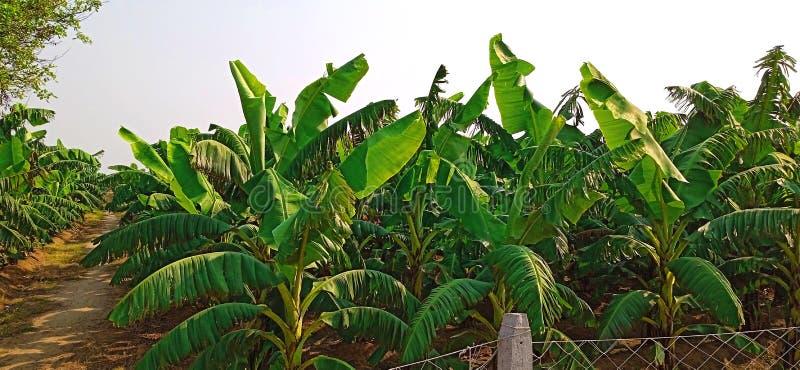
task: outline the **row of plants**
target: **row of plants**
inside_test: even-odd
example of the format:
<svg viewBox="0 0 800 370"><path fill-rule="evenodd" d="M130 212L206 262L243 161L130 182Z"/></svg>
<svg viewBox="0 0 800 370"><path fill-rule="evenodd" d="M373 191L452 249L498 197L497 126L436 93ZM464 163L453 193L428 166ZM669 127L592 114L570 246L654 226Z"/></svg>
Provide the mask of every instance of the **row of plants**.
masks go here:
<svg viewBox="0 0 800 370"><path fill-rule="evenodd" d="M0 266L13 263L51 240L52 235L74 225L83 219L84 213L102 206L101 195L105 192L98 158L102 153L91 154L79 149L65 147L59 139L55 145L45 144L46 130L36 129L48 123L54 116L54 111L27 107L21 104L15 104L0 119Z"/></svg>
<svg viewBox="0 0 800 370"><path fill-rule="evenodd" d="M370 341L376 345L368 360L373 367L412 362L472 343L495 340L505 312L526 312L535 339L570 342L569 326L593 327L599 340L642 334L664 337L660 349L673 347L673 337L686 333L723 333L781 322L789 327L800 324L800 193L797 162L800 95L791 95L788 78L796 62L778 46L756 62L762 83L752 100L745 100L734 87L720 88L707 82L666 88L679 112L642 112L589 62L580 67L581 80L552 110L536 100L524 82L535 66L516 57L498 34L489 43L490 76L470 95L445 93L447 70L440 66L426 95L416 99L417 110L400 118L394 100L376 101L340 119L332 101L346 102L370 67L362 54L337 68L328 63L325 75L299 92L291 114L239 60L230 63L246 123L236 130L212 124L207 131L174 126L168 140L149 144L124 127L119 131L142 166L115 166L108 179L115 195L108 207L124 213L121 227L98 238L82 264L92 266L124 258L111 282L132 287L108 315L120 327L155 317L179 306L197 307L199 311L166 334L139 362L137 368L152 369L191 361L191 368L349 369L351 364L327 355L309 356L311 344L332 330L348 341ZM579 129L587 107L594 115L600 129L586 135ZM499 123L483 114L492 94L501 115ZM743 336L735 342L747 351L764 351L760 344ZM671 351L655 351L662 368L674 367ZM770 303L780 313L765 322L763 310ZM781 355L798 362L799 352L786 347ZM576 355L566 367L586 365L587 359ZM458 368L468 366L443 357L443 365ZM436 339L448 326L446 344ZM775 293L766 303L764 289Z"/></svg>

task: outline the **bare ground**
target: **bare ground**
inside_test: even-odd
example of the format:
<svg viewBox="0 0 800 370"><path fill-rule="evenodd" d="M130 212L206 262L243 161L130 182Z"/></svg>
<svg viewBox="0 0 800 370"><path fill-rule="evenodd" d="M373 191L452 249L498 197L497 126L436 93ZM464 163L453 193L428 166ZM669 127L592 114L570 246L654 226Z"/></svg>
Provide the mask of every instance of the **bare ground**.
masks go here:
<svg viewBox="0 0 800 370"><path fill-rule="evenodd" d="M83 226L74 231L62 234L46 247L18 265L8 267L0 272L0 369L109 369L130 367L176 320L170 319L124 329L114 327L105 317L124 292L124 288L110 286L109 281L117 266L109 265L85 269L76 264L91 247L93 238L117 227L118 217L112 214L101 214L89 218Z"/></svg>

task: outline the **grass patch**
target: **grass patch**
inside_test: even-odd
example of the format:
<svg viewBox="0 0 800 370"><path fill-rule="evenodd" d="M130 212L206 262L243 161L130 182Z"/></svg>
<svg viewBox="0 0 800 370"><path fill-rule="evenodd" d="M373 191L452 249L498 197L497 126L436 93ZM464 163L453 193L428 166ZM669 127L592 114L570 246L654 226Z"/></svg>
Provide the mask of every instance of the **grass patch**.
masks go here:
<svg viewBox="0 0 800 370"><path fill-rule="evenodd" d="M45 255L44 265L60 267L64 267L78 263L86 253L85 243L76 243L56 241L41 249L44 251Z"/></svg>
<svg viewBox="0 0 800 370"><path fill-rule="evenodd" d="M96 210L92 212L84 214L84 222L87 223L91 223L100 221L105 215L107 211L101 210Z"/></svg>

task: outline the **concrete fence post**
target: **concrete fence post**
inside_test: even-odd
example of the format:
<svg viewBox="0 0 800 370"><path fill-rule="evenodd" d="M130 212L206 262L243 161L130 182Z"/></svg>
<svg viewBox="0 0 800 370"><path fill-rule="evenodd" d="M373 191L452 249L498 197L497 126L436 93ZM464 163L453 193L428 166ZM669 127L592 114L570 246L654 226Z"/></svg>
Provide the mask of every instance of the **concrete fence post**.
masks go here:
<svg viewBox="0 0 800 370"><path fill-rule="evenodd" d="M497 370L531 370L533 366L532 340L530 328L526 313L506 313L503 318L502 325L499 332L497 352Z"/></svg>

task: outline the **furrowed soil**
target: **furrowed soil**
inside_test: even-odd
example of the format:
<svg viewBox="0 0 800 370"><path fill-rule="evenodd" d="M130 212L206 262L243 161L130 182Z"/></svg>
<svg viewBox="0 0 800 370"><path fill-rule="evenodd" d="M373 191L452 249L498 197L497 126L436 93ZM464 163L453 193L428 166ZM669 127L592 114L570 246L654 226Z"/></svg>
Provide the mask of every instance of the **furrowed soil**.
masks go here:
<svg viewBox="0 0 800 370"><path fill-rule="evenodd" d="M7 266L0 270L0 369L104 369L129 368L161 336L184 317L183 312L174 312L168 317L122 329L115 327L105 318L113 306L126 291L124 287L113 287L108 283L116 268L114 264L90 268L82 268L77 262L92 248L91 239L118 227L118 215L107 213L88 214L83 225L55 237L53 242L16 265Z"/></svg>

